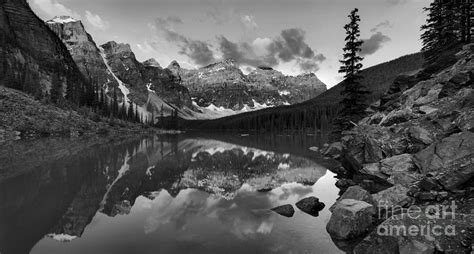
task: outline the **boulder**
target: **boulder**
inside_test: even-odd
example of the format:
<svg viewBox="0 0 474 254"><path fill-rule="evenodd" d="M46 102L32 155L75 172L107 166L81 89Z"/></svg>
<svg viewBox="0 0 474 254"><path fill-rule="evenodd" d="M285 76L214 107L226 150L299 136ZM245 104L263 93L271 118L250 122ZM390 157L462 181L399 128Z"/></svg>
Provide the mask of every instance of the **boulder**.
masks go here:
<svg viewBox="0 0 474 254"><path fill-rule="evenodd" d="M415 155L415 161L423 171L423 173L434 172L439 172L444 168L457 160L467 156L473 156L474 152L474 133L470 132L464 132L460 133L454 134L438 142L432 144L428 147Z"/></svg>
<svg viewBox="0 0 474 254"><path fill-rule="evenodd" d="M465 239L473 239L474 235L472 229L474 226L474 216L466 214L455 214L449 213L442 216L428 216L423 212L419 214L407 213L393 216L381 224L354 248L354 253L358 254L407 253L469 253L471 247L470 244L465 245ZM439 227L433 231L434 226Z"/></svg>
<svg viewBox="0 0 474 254"><path fill-rule="evenodd" d="M410 190L409 189L399 184L396 185L385 190L384 190L372 195L378 207L386 208L390 209L395 207L397 206L401 206L403 207L409 204L410 200L410 197L406 193Z"/></svg>
<svg viewBox="0 0 474 254"><path fill-rule="evenodd" d="M399 155L388 158L381 160L380 164L381 170L384 174L391 175L394 173L398 172L409 173L413 172L417 170L417 168L415 164L413 156L410 154L402 154L400 155Z"/></svg>
<svg viewBox="0 0 474 254"><path fill-rule="evenodd" d="M444 189L452 191L457 189L461 187L466 184L471 182L474 176L474 157L471 155L464 157L453 162L449 165L443 168L443 172L438 177L438 181L444 188Z"/></svg>
<svg viewBox="0 0 474 254"><path fill-rule="evenodd" d="M463 131L467 131L474 132L474 109L471 109L461 113L457 119L455 121L456 126L461 130Z"/></svg>
<svg viewBox="0 0 474 254"><path fill-rule="evenodd" d="M425 177L419 182L418 186L419 186L421 190L429 191L433 190L438 191L442 189L440 185L437 181L437 180L432 177Z"/></svg>
<svg viewBox="0 0 474 254"><path fill-rule="evenodd" d="M346 132L347 136L343 136L341 140L344 146L347 156L352 158L361 165L371 163L378 162L386 157L402 154L406 152L408 146L407 139L401 134L392 132L388 128L374 125L368 126L357 126L350 132Z"/></svg>
<svg viewBox="0 0 474 254"><path fill-rule="evenodd" d="M417 118L417 116L410 108L406 108L404 109L398 110L390 112L381 122L380 124L383 126L392 126L392 125L406 122L415 118Z"/></svg>
<svg viewBox="0 0 474 254"><path fill-rule="evenodd" d="M415 101L415 105L419 106L428 104L437 100L438 100L438 97L442 89L442 85L440 83L429 90L425 96L419 98Z"/></svg>
<svg viewBox="0 0 474 254"><path fill-rule="evenodd" d="M375 209L371 204L361 201L350 199L345 199L340 201L338 205L334 210L326 228L331 237L335 239L353 239L367 232L372 226Z"/></svg>
<svg viewBox="0 0 474 254"><path fill-rule="evenodd" d="M424 105L420 107L419 110L420 111L427 115L438 111L438 109L427 105Z"/></svg>
<svg viewBox="0 0 474 254"><path fill-rule="evenodd" d="M395 185L399 184L403 186L408 188L414 184L416 182L421 180L422 176L421 175L417 173L401 172L395 172L386 180L391 184Z"/></svg>
<svg viewBox="0 0 474 254"><path fill-rule="evenodd" d="M341 142L336 142L331 144L321 153L325 156L331 157L334 158L338 158L342 153L344 148Z"/></svg>
<svg viewBox="0 0 474 254"><path fill-rule="evenodd" d="M286 205L284 205L273 208L271 210L283 216L288 217L292 217L294 215L295 211L292 205L288 204Z"/></svg>
<svg viewBox="0 0 474 254"><path fill-rule="evenodd" d="M385 174L381 171L381 167L379 162L375 163L371 163L363 165L363 167L359 172L363 174L373 176L380 179L384 180L388 180L387 179L389 176Z"/></svg>
<svg viewBox="0 0 474 254"><path fill-rule="evenodd" d="M356 185L357 186L352 186L347 189L341 196L338 200L350 199L354 200L363 201L372 205L376 208L376 203L370 193L366 190ZM336 201L329 209L332 213L336 207L339 203L339 201Z"/></svg>
<svg viewBox="0 0 474 254"><path fill-rule="evenodd" d="M430 132L423 128L418 126L413 126L408 129L409 136L410 138L416 142L422 143L423 144L428 145L434 142L433 136Z"/></svg>
<svg viewBox="0 0 474 254"><path fill-rule="evenodd" d="M297 202L296 205L300 210L304 212L313 216L318 216L320 211L325 207L325 204L321 202L319 202L319 199L315 197L307 197Z"/></svg>

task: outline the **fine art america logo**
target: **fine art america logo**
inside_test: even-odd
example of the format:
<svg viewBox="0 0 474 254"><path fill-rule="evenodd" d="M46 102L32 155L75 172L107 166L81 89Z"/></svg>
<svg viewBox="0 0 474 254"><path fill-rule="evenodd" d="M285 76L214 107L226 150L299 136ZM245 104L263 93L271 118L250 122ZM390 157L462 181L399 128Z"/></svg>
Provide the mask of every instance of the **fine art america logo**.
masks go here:
<svg viewBox="0 0 474 254"><path fill-rule="evenodd" d="M388 223L383 223L377 227L377 234L383 236L429 236L456 236L456 229L455 225L442 223L437 223L437 222L453 220L455 219L455 213L457 206L454 201L449 205L441 205L443 204L430 205L423 207L412 205L408 209L404 209L400 206L390 206L384 202L379 203L378 210L379 218L389 220ZM394 214L401 214L395 217L390 216ZM403 214L399 212L404 211Z"/></svg>

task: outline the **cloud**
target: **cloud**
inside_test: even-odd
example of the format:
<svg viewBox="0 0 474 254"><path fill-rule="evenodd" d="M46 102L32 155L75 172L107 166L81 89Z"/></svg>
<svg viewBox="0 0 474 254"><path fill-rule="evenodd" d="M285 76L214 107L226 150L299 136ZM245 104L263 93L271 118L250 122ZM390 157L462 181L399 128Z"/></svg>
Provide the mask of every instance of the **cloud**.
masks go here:
<svg viewBox="0 0 474 254"><path fill-rule="evenodd" d="M389 37L385 35L380 32L373 34L370 38L362 40L364 41L364 42L361 48L361 53L359 53L363 56L365 56L373 54L378 50L387 42L391 41L390 37Z"/></svg>
<svg viewBox="0 0 474 254"><path fill-rule="evenodd" d="M164 33L165 38L168 42L172 42L177 44L180 49L178 53L186 56L190 58L195 64L203 66L215 62L214 52L211 49L211 45L206 42L189 38L175 31L173 26L179 24L183 24L182 20L178 17L168 17L166 18L156 18L154 24L150 26L151 28L158 29Z"/></svg>
<svg viewBox="0 0 474 254"><path fill-rule="evenodd" d="M254 67L264 66L273 67L283 63L287 63L292 61L296 62L302 71L307 72L313 72L319 70L319 64L326 59L324 55L320 54L315 54L314 50L305 42L305 31L294 28L283 30L280 35L273 39L267 38L258 38L251 43L244 42L240 43L232 42L223 36L218 37L219 49L224 59L233 59L239 64L248 65Z"/></svg>
<svg viewBox="0 0 474 254"><path fill-rule="evenodd" d="M382 22L381 22L375 26L375 27L370 30L371 32L375 32L382 28L393 28L393 24L390 21L386 20Z"/></svg>
<svg viewBox="0 0 474 254"><path fill-rule="evenodd" d="M109 22L104 20L97 14L95 14L87 10L86 9L85 15L86 21L94 28L98 30L106 30L110 26Z"/></svg>
<svg viewBox="0 0 474 254"><path fill-rule="evenodd" d="M74 18L79 19L81 18L81 15L73 10L68 8L64 5L60 3L56 0L32 0L31 2L35 7L46 15L48 19L57 16L70 16Z"/></svg>
<svg viewBox="0 0 474 254"><path fill-rule="evenodd" d="M240 19L242 23L245 27L250 29L254 29L254 30L258 28L258 25L255 20L255 17L251 15L242 15Z"/></svg>

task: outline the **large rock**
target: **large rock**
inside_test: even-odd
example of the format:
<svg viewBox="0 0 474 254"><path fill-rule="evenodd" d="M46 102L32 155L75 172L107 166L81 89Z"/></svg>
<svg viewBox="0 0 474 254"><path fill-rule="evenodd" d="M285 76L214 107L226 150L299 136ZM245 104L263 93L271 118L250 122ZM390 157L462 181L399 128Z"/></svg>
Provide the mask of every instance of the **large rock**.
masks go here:
<svg viewBox="0 0 474 254"><path fill-rule="evenodd" d="M371 204L375 207L376 207L376 203L371 194L360 186L351 186L342 194L338 201L329 208L330 211L333 212L340 202L340 200L350 199L354 200L363 201L367 203Z"/></svg>
<svg viewBox="0 0 474 254"><path fill-rule="evenodd" d="M384 174L391 175L398 172L409 173L415 172L417 168L416 166L412 155L408 154L403 154L399 155L384 159L380 161L381 170Z"/></svg>
<svg viewBox="0 0 474 254"><path fill-rule="evenodd" d="M288 217L292 217L294 215L295 211L292 205L288 204L286 205L284 205L273 208L271 210L283 216Z"/></svg>
<svg viewBox="0 0 474 254"><path fill-rule="evenodd" d="M432 134L427 130L419 126L411 126L408 131L410 138L411 138L415 141L423 144L428 145L434 142L434 139Z"/></svg>
<svg viewBox="0 0 474 254"><path fill-rule="evenodd" d="M377 163L371 163L363 165L363 168L358 172L360 173L371 176L375 177L382 180L387 180L388 177L390 177L381 171L381 167L379 162L375 162Z"/></svg>
<svg viewBox="0 0 474 254"><path fill-rule="evenodd" d="M464 157L469 156L473 156L474 152L474 133L470 132L461 132L463 133L454 134L438 142L431 145L425 149L419 152L415 155L415 159L417 163L424 173L431 172L438 172L455 161Z"/></svg>
<svg viewBox="0 0 474 254"><path fill-rule="evenodd" d="M375 212L375 207L367 202L350 199L345 199L340 201L338 205L334 210L326 228L331 237L335 239L350 239L355 238L367 232L372 225Z"/></svg>
<svg viewBox="0 0 474 254"><path fill-rule="evenodd" d="M378 162L384 158L402 154L407 151L408 143L406 138L402 134L393 132L385 127L370 125L368 126L359 126L348 132L343 133L345 136L341 139L346 151L346 156L353 158L362 167L363 164L373 163Z"/></svg>
<svg viewBox="0 0 474 254"><path fill-rule="evenodd" d="M300 210L304 212L313 216L318 216L320 211L325 207L325 204L321 202L319 202L319 199L315 197L307 197L297 202L296 205Z"/></svg>
<svg viewBox="0 0 474 254"><path fill-rule="evenodd" d="M397 206L401 206L403 207L409 204L410 200L410 196L409 198L407 194L408 190L409 189L399 184L384 190L372 195L378 207L389 209L393 208Z"/></svg>
<svg viewBox="0 0 474 254"><path fill-rule="evenodd" d="M464 185L472 182L474 175L474 156L470 155L455 161L443 168L443 172L437 177L440 184L447 190L451 191L460 188Z"/></svg>
<svg viewBox="0 0 474 254"><path fill-rule="evenodd" d="M380 124L383 126L392 126L392 125L406 122L417 117L417 116L410 108L407 108L403 109L390 112L381 122Z"/></svg>

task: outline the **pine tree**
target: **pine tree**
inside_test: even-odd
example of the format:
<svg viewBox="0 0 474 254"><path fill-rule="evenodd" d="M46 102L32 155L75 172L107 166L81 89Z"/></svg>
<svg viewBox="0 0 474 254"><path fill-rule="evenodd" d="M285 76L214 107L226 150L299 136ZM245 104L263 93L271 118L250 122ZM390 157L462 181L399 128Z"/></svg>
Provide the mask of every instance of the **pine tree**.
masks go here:
<svg viewBox="0 0 474 254"><path fill-rule="evenodd" d="M130 104L128 108L127 116L127 120L131 122L135 121L134 112L133 105L134 104L130 102Z"/></svg>
<svg viewBox="0 0 474 254"><path fill-rule="evenodd" d="M434 62L440 54L443 51L459 43L470 43L472 26L471 21L474 4L472 0L434 0L429 7L424 8L428 17L425 24L421 27L422 33L421 38L423 43L422 52L423 52L428 64Z"/></svg>
<svg viewBox="0 0 474 254"><path fill-rule="evenodd" d="M360 31L359 26L360 18L358 14L358 10L357 8L352 11L348 17L350 18L350 22L344 26L346 33L346 39L345 37L346 44L343 49L344 53L344 59L340 61L342 65L340 68L339 73L344 73L345 80L343 86L344 90L340 94L345 97L342 101L343 108L341 112L341 118L339 124L343 129L349 127L348 123L357 121L362 118L365 113L366 103L367 99L366 98L369 93L366 89L360 82L362 78L360 71L363 66L361 62L363 59L360 55L361 48L363 41L359 39L360 37Z"/></svg>

